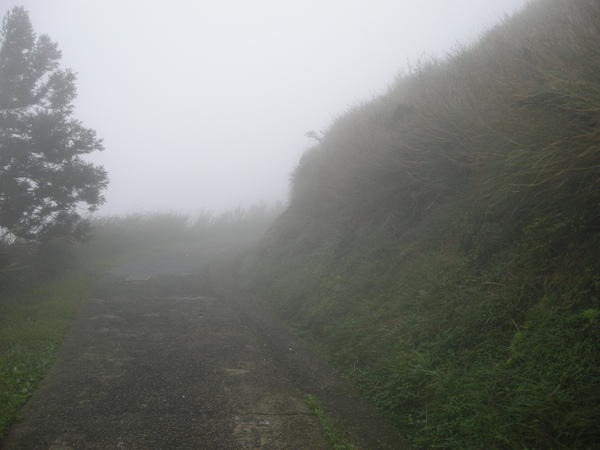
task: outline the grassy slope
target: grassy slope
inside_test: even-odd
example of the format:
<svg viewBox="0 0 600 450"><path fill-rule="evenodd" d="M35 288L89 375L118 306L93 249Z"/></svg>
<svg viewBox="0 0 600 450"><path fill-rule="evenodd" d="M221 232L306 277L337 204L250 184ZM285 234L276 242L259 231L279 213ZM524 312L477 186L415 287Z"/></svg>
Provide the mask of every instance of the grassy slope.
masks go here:
<svg viewBox="0 0 600 450"><path fill-rule="evenodd" d="M292 177L290 207L265 237L261 251L248 276L249 287L269 299L275 308L352 378L409 436L415 445L425 448L556 448L590 447L600 442L600 165L600 4L592 0L535 1L518 14L487 32L476 45L455 50L445 61L429 61L396 81L387 94L360 105L340 116L301 160Z"/></svg>

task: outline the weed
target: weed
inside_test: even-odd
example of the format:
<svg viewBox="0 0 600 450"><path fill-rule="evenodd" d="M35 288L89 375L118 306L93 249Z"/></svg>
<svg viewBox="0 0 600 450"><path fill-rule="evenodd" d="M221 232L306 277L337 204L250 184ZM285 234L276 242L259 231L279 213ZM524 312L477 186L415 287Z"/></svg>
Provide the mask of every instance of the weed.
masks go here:
<svg viewBox="0 0 600 450"><path fill-rule="evenodd" d="M307 394L304 397L305 401L311 412L311 413L317 417L326 434L328 440L335 450L356 450L355 446L347 442L336 428L333 417L322 409L321 403L315 395Z"/></svg>

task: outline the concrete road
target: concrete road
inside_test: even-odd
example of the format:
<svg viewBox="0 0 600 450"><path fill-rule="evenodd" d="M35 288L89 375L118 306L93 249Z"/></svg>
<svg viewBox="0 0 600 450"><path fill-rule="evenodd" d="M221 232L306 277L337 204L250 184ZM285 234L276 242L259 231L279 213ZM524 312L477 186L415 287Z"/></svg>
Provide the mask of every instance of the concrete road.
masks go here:
<svg viewBox="0 0 600 450"><path fill-rule="evenodd" d="M318 421L309 411L303 400L304 394L315 394L321 399L326 410L332 413L348 440L360 448L408 448L405 442L371 405L361 399L342 377L325 364L267 311L236 288L231 272L239 250L214 244L170 250L137 259L114 269L98 282L84 300L58 351L55 364L22 410L24 419L13 427L2 449L320 449L331 448Z"/></svg>

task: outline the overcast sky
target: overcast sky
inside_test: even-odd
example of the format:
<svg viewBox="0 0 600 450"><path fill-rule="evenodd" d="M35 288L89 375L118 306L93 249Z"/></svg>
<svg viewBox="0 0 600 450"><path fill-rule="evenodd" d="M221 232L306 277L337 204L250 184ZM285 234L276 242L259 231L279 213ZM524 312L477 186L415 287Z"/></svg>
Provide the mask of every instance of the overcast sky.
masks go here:
<svg viewBox="0 0 600 450"><path fill-rule="evenodd" d="M443 55L458 42L471 42L483 31L523 6L527 0L170 0L16 0L0 0L3 15L13 6L25 6L37 34L47 34L63 53L61 67L73 69L78 75L75 116L104 139L105 151L87 158L106 167L111 181L100 214L165 210L195 213L205 208L216 212L261 201L272 203L287 198L289 176L303 151L312 145L305 132L325 130L334 118L358 102L384 92L397 74L422 55Z"/></svg>

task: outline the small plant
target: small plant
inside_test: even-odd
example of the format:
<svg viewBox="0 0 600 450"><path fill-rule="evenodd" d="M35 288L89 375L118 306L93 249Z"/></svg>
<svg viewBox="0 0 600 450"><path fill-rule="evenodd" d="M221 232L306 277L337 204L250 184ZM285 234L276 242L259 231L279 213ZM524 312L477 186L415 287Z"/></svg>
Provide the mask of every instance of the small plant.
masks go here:
<svg viewBox="0 0 600 450"><path fill-rule="evenodd" d="M324 411L318 398L312 394L306 394L304 397L305 401L311 412L314 415L318 418L326 434L328 440L336 450L356 450L357 447L347 442L336 428L333 417Z"/></svg>

